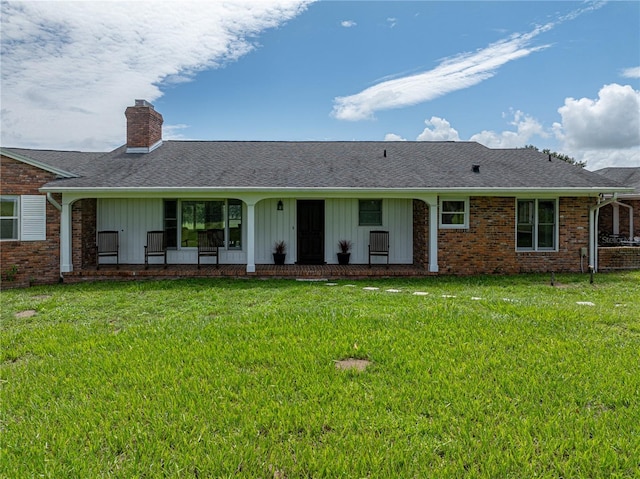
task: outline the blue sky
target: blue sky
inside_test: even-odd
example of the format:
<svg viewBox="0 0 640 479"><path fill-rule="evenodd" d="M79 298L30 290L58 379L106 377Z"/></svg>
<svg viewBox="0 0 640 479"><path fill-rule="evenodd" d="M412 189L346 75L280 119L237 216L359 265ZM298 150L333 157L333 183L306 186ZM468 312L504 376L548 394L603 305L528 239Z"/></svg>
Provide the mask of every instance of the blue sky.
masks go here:
<svg viewBox="0 0 640 479"><path fill-rule="evenodd" d="M164 116L164 139L245 140L474 140L491 147L520 147L530 144L586 160L589 170L609 166L640 166L640 2L476 1L255 1L223 2L2 2L2 146L104 151L121 145L125 137L124 109L137 98L149 99Z"/></svg>

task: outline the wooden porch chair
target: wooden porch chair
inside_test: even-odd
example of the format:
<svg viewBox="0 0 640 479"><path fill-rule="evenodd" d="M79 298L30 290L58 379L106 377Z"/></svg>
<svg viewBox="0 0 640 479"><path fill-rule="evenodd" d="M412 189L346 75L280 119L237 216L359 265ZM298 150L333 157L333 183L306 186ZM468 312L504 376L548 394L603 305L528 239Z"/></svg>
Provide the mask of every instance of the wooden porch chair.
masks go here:
<svg viewBox="0 0 640 479"><path fill-rule="evenodd" d="M197 240L198 238L198 269L200 269L200 260L201 256L216 256L216 267L219 268L219 247L223 245L223 231L218 229L210 229L212 230L198 231Z"/></svg>
<svg viewBox="0 0 640 479"><path fill-rule="evenodd" d="M96 264L98 271L100 267L100 257L116 257L116 266L119 270L119 242L118 231L98 231L96 241Z"/></svg>
<svg viewBox="0 0 640 479"><path fill-rule="evenodd" d="M389 263L389 231L370 231L369 248L369 267L371 267L371 256L387 256L387 270Z"/></svg>
<svg viewBox="0 0 640 479"><path fill-rule="evenodd" d="M167 265L166 248L165 235L164 231L147 231L147 243L144 248L145 248L145 269L148 269L148 260L150 256L164 256L164 269Z"/></svg>

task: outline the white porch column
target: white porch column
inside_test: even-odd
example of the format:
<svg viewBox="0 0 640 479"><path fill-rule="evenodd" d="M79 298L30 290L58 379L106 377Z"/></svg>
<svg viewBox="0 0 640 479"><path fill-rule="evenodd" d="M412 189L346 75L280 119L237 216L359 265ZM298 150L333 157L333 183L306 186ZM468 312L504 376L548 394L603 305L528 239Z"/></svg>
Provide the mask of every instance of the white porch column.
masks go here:
<svg viewBox="0 0 640 479"><path fill-rule="evenodd" d="M598 272L598 262L597 258L598 240L598 215L600 206L597 205L590 208L589 221L589 266L593 267L594 272Z"/></svg>
<svg viewBox="0 0 640 479"><path fill-rule="evenodd" d="M429 207L429 251L428 255L429 265L429 272L436 273L439 271L438 262L438 201L437 197L428 199L427 203Z"/></svg>
<svg viewBox="0 0 640 479"><path fill-rule="evenodd" d="M616 235L620 234L619 227L619 206L616 202L612 204L613 214L613 219L612 232L615 236Z"/></svg>
<svg viewBox="0 0 640 479"><path fill-rule="evenodd" d="M255 202L247 202L247 236L246 240L247 256L246 273L255 273L256 269L255 260Z"/></svg>
<svg viewBox="0 0 640 479"><path fill-rule="evenodd" d="M73 271L72 254L72 203L67 199L63 199L60 220L60 272L63 273Z"/></svg>

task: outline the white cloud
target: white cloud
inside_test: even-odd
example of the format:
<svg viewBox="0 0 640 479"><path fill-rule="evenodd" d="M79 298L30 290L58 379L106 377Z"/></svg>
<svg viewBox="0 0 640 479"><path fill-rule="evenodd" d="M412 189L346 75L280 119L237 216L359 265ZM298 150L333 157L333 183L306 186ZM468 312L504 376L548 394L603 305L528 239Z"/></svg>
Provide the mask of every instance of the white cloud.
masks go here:
<svg viewBox="0 0 640 479"><path fill-rule="evenodd" d="M577 160L586 162L586 168L589 170L595 170L608 167L640 167L640 147L621 150L608 149L602 150L585 150L573 152L569 150L565 153Z"/></svg>
<svg viewBox="0 0 640 479"><path fill-rule="evenodd" d="M578 160L586 162L589 170L613 166L640 166L640 92L627 85L611 84L601 87L597 99L583 98L579 99L567 98L563 106L558 109L562 119L562 123L555 123L553 127L556 136L562 143L562 151Z"/></svg>
<svg viewBox="0 0 640 479"><path fill-rule="evenodd" d="M427 126L421 134L417 138L418 141L460 141L458 131L451 127L450 123L446 120L438 117L433 116L430 120L424 120ZM430 130L429 126L433 126Z"/></svg>
<svg viewBox="0 0 640 479"><path fill-rule="evenodd" d="M187 140L187 138L179 131L189 128L189 125L185 124L163 124L162 136L164 140Z"/></svg>
<svg viewBox="0 0 640 479"><path fill-rule="evenodd" d="M253 49L255 36L266 29L276 27L302 12L311 0L237 0L221 2L10 2L2 1L2 144L8 146L89 149L103 149L121 144L124 138L124 110L136 97L153 101L162 96L161 84L188 81L196 72L217 67L238 59ZM28 131L31 139L21 136Z"/></svg>
<svg viewBox="0 0 640 479"><path fill-rule="evenodd" d="M388 17L387 20L388 24L390 28L394 28L397 24L397 19L393 17Z"/></svg>
<svg viewBox="0 0 640 479"><path fill-rule="evenodd" d="M513 113L513 120L509 124L516 127L515 131L510 130L499 132L489 131L485 130L471 136L470 141L476 141L490 148L516 148L523 147L531 142L532 138L536 136L545 137L549 136L540 122L518 110Z"/></svg>
<svg viewBox="0 0 640 479"><path fill-rule="evenodd" d="M562 119L562 129L557 128L558 135L570 149L625 149L640 145L640 92L627 85L611 84L603 86L598 93L598 99L582 98L578 100L571 98L566 98L563 106L558 109Z"/></svg>
<svg viewBox="0 0 640 479"><path fill-rule="evenodd" d="M349 28L357 26L357 23L354 21L350 20L346 20L341 22L341 26L347 28Z"/></svg>
<svg viewBox="0 0 640 479"><path fill-rule="evenodd" d="M499 132L484 130L471 136L468 141L475 141L491 148L520 148L532 143L542 149L550 147L539 140L556 138L560 145L548 148L567 155L578 161L586 162L588 170L593 170L608 167L640 167L640 92L628 86L614 84L604 86L599 92L597 100L585 98L578 100L567 98L564 105L558 109L563 122L555 122L550 128L546 128L537 120L519 110L512 111L507 116L512 115L512 120L508 124L516 128ZM447 120L437 117L425 121L427 128L417 137L417 141L460 141L458 133ZM396 140L404 138L396 134L387 134L384 140Z"/></svg>
<svg viewBox="0 0 640 479"><path fill-rule="evenodd" d="M597 8L602 4L595 4L575 11L554 21L535 28L531 32L513 35L474 52L460 54L444 60L435 68L429 71L382 82L353 95L335 98L332 114L335 118L353 121L373 118L376 111L405 107L431 100L457 90L468 88L494 76L499 68L507 63L527 56L534 52L547 48L547 44L535 46L531 43L538 35L551 29L560 23L574 18L583 12Z"/></svg>
<svg viewBox="0 0 640 479"><path fill-rule="evenodd" d="M393 133L389 133L385 135L384 141L407 141L406 139L399 135Z"/></svg>
<svg viewBox="0 0 640 479"><path fill-rule="evenodd" d="M516 127L515 131L509 130L498 132L485 130L470 137L468 141L475 141L491 148L514 148L523 147L531 143L532 138L536 136L544 138L550 136L538 121L518 110L510 113L514 119L508 123ZM445 119L434 116L429 120L425 120L426 128L417 136L416 141L461 141L458 131L451 126L450 122ZM385 136L385 141L404 140L400 135L390 133Z"/></svg>
<svg viewBox="0 0 640 479"><path fill-rule="evenodd" d="M621 73L623 77L628 78L633 78L637 79L640 78L640 66L636 67L627 68L623 69Z"/></svg>

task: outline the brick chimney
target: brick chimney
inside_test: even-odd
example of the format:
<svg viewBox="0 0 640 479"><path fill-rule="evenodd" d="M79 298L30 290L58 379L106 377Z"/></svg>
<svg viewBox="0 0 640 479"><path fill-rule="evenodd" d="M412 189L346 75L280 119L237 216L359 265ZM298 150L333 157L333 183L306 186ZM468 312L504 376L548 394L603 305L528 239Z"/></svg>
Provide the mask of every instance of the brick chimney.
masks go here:
<svg viewBox="0 0 640 479"><path fill-rule="evenodd" d="M155 111L154 106L145 100L135 99L135 106L127 107L125 114L127 121L127 153L148 153L162 145L162 130L163 118L161 114Z"/></svg>

